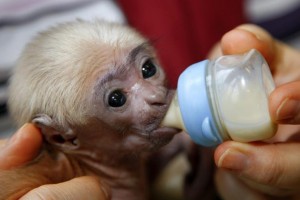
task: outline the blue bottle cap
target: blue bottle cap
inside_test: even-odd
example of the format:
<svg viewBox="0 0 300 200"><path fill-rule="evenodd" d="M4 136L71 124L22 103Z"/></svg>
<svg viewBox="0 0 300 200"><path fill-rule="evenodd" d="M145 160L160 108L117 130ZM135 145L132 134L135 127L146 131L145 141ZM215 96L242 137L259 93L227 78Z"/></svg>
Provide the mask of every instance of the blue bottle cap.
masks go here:
<svg viewBox="0 0 300 200"><path fill-rule="evenodd" d="M177 92L178 92L178 100L184 124L188 133L191 137L194 142L200 145L205 146L215 146L223 142L223 140L219 133L215 119L213 115L213 110L210 103L210 96L207 90L206 79L206 72L209 61L205 60L192 65L185 70L179 77Z"/></svg>

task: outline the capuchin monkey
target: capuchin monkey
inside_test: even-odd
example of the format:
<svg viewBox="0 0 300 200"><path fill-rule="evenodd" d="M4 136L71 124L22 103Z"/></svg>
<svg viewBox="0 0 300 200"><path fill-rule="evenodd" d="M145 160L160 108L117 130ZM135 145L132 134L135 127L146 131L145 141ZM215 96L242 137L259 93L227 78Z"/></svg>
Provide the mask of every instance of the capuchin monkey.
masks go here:
<svg viewBox="0 0 300 200"><path fill-rule="evenodd" d="M9 172L16 185L11 185L11 180L2 181L0 188L0 199L18 198L31 190L44 184L62 182L82 175L93 175L97 176L110 187L113 200L123 199L138 200L147 199L148 189L145 173L145 164L148 154L169 143L179 130L160 126L162 120L174 95L174 91L168 89L164 73L157 59L153 48L149 42L134 30L126 26L100 21L88 22L78 21L61 24L41 33L28 44L20 58L11 78L9 92L9 107L11 115L19 125L29 122L33 122L41 129L45 142L44 149L36 160L24 167L18 168L19 173Z"/></svg>

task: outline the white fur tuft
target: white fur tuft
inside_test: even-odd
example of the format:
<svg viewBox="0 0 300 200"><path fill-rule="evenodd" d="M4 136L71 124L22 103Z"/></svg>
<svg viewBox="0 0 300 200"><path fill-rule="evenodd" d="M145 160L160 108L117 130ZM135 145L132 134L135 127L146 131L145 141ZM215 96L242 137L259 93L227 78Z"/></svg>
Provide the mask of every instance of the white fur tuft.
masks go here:
<svg viewBox="0 0 300 200"><path fill-rule="evenodd" d="M87 104L88 102L86 98L91 91L91 85L90 80L95 69L101 67L96 63L101 63L100 59L106 59L96 55L98 50L102 52L107 48L122 48L129 44L140 44L145 40L134 30L122 25L99 21L90 22L78 20L74 22L66 23L51 28L47 31L39 34L30 44L28 44L18 62L10 81L9 96L9 108L12 115L19 125L29 122L37 115L42 113L47 114L63 126L70 124L80 124L85 123L86 116L88 113Z"/></svg>

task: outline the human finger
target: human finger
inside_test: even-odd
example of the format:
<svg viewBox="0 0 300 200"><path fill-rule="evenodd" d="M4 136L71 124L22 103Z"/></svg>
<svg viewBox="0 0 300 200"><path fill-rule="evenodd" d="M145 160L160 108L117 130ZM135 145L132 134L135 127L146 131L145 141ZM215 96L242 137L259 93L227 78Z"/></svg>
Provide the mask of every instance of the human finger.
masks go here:
<svg viewBox="0 0 300 200"><path fill-rule="evenodd" d="M252 199L259 200L265 200L264 196L258 192L252 189L246 185L236 176L230 172L222 169L218 169L215 175L215 181L218 193L223 200L241 200L239 199L248 200L254 200Z"/></svg>
<svg viewBox="0 0 300 200"><path fill-rule="evenodd" d="M280 124L300 124L300 89L299 91L300 85L300 81L295 81L297 82L293 82L282 85L275 89L271 94L269 98L269 107L271 118L276 122Z"/></svg>
<svg viewBox="0 0 300 200"><path fill-rule="evenodd" d="M63 200L80 200L84 199L95 200L110 200L111 196L109 188L104 183L100 182L98 178L91 176L84 176L76 178L69 181L63 182L64 183L44 185L32 190L19 199L22 200L33 200L31 199L40 200L48 199Z"/></svg>
<svg viewBox="0 0 300 200"><path fill-rule="evenodd" d="M253 48L257 49L265 58L270 66L272 72L277 86L291 81L300 80L300 74L298 73L300 62L299 55L300 57L300 52L293 48L279 41L274 39L268 32L261 28L255 25L248 24L244 24L230 31L223 36L221 42L221 47L223 54L239 54L244 53L249 50Z"/></svg>
<svg viewBox="0 0 300 200"><path fill-rule="evenodd" d="M254 48L261 52L268 62L272 62L275 56L276 51L275 47L276 42L275 41L270 34L263 29L251 24L245 24L237 27L231 31L227 32L221 39L221 47L224 54L240 54L250 50L250 49Z"/></svg>
<svg viewBox="0 0 300 200"><path fill-rule="evenodd" d="M243 178L248 180L253 183L258 183L251 186L258 190L273 195L289 195L295 192L299 192L300 186L300 173L299 169L300 163L299 155L300 147L300 143L279 143L275 144L257 143L240 143L232 141L228 141L218 146L215 152L215 161L218 167L226 169L236 173Z"/></svg>
<svg viewBox="0 0 300 200"><path fill-rule="evenodd" d="M228 54L241 54L246 52L253 48L259 50L269 63L273 62L275 57L275 53L277 53L277 41L273 39L269 33L263 29L255 25L251 24L244 24L239 26L224 34L220 42L215 45L209 55L214 58L219 56L223 54L227 55Z"/></svg>
<svg viewBox="0 0 300 200"><path fill-rule="evenodd" d="M227 55L228 54L242 54L248 51L253 48L258 50L266 59L269 63L273 62L274 58L276 57L275 53L277 53L277 43L268 32L261 28L255 25L249 24L244 24L239 26L224 34L220 42L215 45L210 52L209 57L215 58L223 54Z"/></svg>
<svg viewBox="0 0 300 200"><path fill-rule="evenodd" d="M0 169L5 170L3 169L8 169L19 166L34 159L37 155L42 145L42 136L38 128L33 125L28 123L29 124L26 124L22 127L8 140L5 143L0 151Z"/></svg>

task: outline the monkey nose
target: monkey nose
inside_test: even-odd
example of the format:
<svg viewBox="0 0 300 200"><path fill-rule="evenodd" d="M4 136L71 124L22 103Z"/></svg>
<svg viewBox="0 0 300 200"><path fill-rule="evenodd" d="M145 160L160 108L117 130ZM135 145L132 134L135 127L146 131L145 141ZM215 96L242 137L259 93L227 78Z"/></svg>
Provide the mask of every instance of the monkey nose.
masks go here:
<svg viewBox="0 0 300 200"><path fill-rule="evenodd" d="M157 106L162 106L166 104L167 98L167 89L159 87L154 87L153 90L144 93L145 97L145 101L150 105Z"/></svg>

